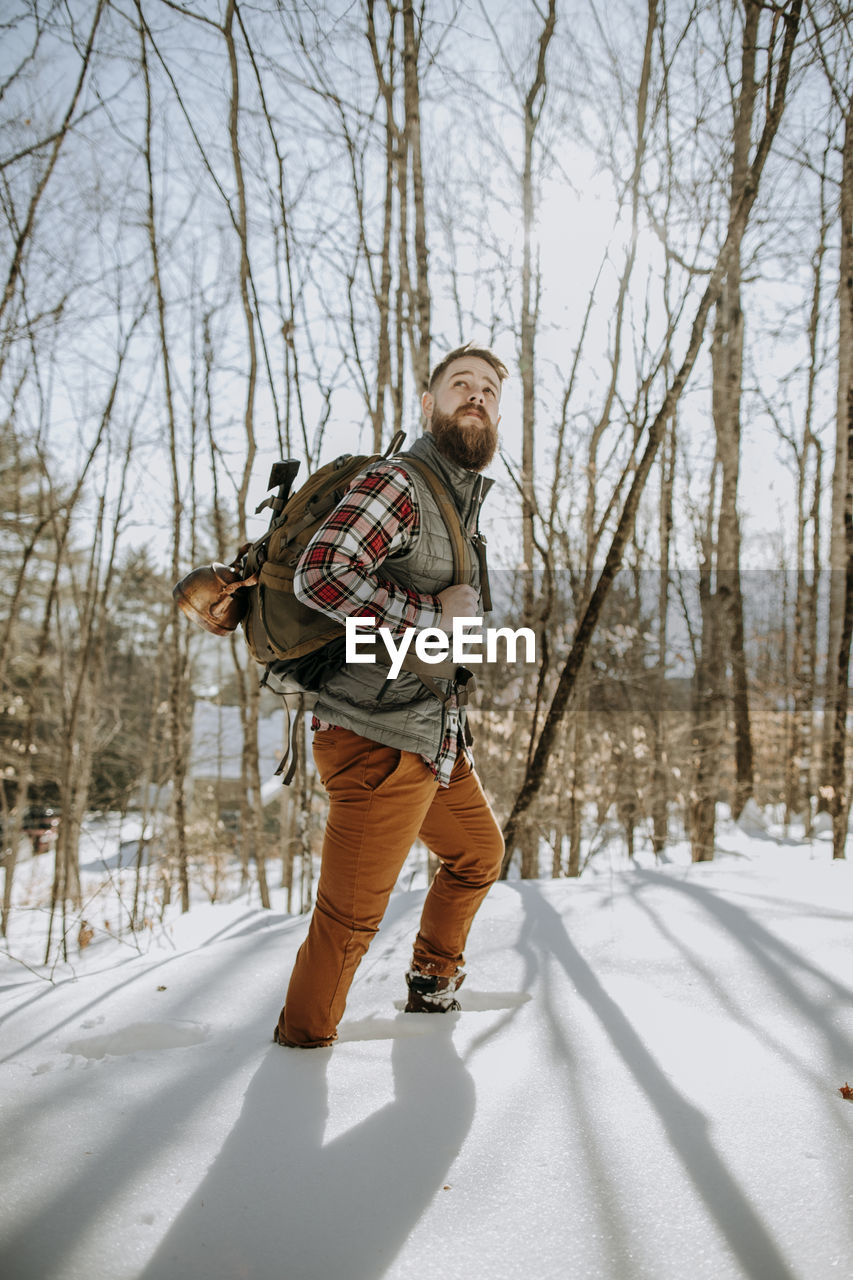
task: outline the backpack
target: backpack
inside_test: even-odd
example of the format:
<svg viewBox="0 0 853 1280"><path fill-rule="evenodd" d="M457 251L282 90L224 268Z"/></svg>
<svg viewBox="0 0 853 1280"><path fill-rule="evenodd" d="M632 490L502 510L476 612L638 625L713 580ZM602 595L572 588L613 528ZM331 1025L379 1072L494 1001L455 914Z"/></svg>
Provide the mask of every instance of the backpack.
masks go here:
<svg viewBox="0 0 853 1280"><path fill-rule="evenodd" d="M328 677L345 666L345 626L300 602L292 590L297 563L321 524L341 501L354 479L371 465L397 452L406 435L397 431L383 454L340 456L316 470L295 493L290 492L301 463L290 458L273 464L267 489L272 491L256 510L272 509L269 527L262 537L241 547L231 565L217 564L193 571L172 590L176 602L193 621L215 634L226 635L241 622L251 656L266 668L260 683L280 692L317 692ZM407 455L406 462L426 483L440 511L451 542L455 583L468 581L472 554L455 503L443 482L424 461ZM450 679L463 672L467 685L458 690L462 702L475 685L471 673L450 663L426 665L409 652L402 666L416 674L430 693L444 701L447 697L435 683L434 676ZM299 717L295 717L289 748L275 773L283 774L288 758L292 759L283 784L290 784L296 765ZM485 610L491 608L483 537L478 535L474 544L480 568Z"/></svg>
<svg viewBox="0 0 853 1280"><path fill-rule="evenodd" d="M309 692L316 692L330 675L345 665L344 625L299 601L292 588L297 563L320 525L337 506L356 477L374 463L395 454L406 437L398 431L383 454L342 456L316 470L294 494L289 493L300 463L290 460L273 465L269 488L278 487L278 493L261 503L255 514L270 506L272 512L269 528L259 540L242 548L234 565L240 572L248 606L242 621L247 646L254 659L266 668L262 683L290 681ZM426 482L442 514L452 544L455 582L466 581L471 557L456 506L442 481L426 464L407 456L406 461Z"/></svg>

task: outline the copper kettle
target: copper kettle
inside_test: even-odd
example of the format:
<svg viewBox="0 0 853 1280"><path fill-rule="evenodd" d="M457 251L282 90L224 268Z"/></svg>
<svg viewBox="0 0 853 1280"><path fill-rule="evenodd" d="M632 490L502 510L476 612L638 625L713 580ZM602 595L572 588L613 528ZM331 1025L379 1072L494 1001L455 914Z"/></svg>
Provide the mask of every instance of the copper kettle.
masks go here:
<svg viewBox="0 0 853 1280"><path fill-rule="evenodd" d="M246 584L234 568L218 562L191 570L173 589L173 598L187 617L206 630L216 635L226 635L235 630L248 611L249 603Z"/></svg>

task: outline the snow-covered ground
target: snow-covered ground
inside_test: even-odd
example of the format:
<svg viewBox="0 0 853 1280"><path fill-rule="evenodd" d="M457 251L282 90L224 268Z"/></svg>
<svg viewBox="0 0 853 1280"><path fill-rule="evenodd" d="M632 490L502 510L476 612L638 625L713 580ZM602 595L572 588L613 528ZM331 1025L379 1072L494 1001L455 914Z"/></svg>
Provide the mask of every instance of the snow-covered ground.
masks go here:
<svg viewBox="0 0 853 1280"><path fill-rule="evenodd" d="M788 840L758 824L721 827L716 861L692 867L679 849L658 867L600 854L580 881L507 882L494 888L472 929L462 1014L428 1017L402 1014L403 979L424 890L399 888L353 988L337 1046L309 1052L282 1049L269 1042L292 962L308 921L245 900L199 907L148 932L142 952L99 931L88 949L48 971L38 966L40 912L18 913L0 967L0 1109L0 1274L7 1280L368 1280L436 1277L442 1280L730 1280L829 1280L853 1275L853 1107L838 1090L853 1079L853 882L850 862L832 862L828 839Z"/></svg>

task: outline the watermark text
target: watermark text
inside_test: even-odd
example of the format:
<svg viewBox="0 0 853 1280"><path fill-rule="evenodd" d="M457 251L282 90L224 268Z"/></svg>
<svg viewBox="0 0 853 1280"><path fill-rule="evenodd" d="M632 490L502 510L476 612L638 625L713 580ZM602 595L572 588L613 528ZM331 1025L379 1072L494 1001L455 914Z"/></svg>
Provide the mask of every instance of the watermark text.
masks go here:
<svg viewBox="0 0 853 1280"><path fill-rule="evenodd" d="M518 658L519 646L523 644L523 663L535 663L535 632L529 628L490 627L483 629L481 618L461 617L453 619L451 635L437 627L421 628L407 627L396 637L387 626L376 627L376 617L350 617L345 620L345 657L347 663L377 663L376 640L381 639L390 661L390 678L395 679L403 668L403 664L411 648L420 661L429 664L437 664L449 659L456 665L469 666L485 662L513 664Z"/></svg>

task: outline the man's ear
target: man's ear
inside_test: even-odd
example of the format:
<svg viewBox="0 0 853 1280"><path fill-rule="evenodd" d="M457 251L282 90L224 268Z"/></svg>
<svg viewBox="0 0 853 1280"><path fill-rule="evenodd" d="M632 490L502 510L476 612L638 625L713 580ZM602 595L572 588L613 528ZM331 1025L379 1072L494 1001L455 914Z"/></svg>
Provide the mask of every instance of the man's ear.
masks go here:
<svg viewBox="0 0 853 1280"><path fill-rule="evenodd" d="M430 392L425 392L422 397L422 411L427 423L427 429L430 425L434 406L434 398Z"/></svg>

